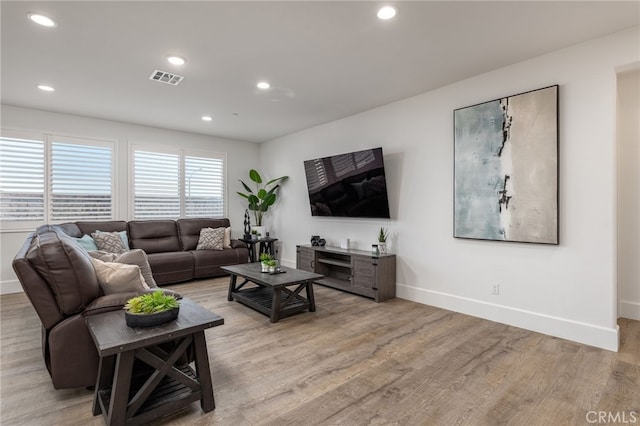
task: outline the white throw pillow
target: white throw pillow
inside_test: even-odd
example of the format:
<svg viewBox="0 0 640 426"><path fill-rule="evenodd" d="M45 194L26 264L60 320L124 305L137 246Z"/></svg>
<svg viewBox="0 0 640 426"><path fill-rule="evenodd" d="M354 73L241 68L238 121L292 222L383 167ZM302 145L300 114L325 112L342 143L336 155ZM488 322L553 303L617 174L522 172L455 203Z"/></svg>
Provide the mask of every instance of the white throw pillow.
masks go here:
<svg viewBox="0 0 640 426"><path fill-rule="evenodd" d="M98 281L105 295L130 292L142 292L150 289L141 273L140 268L136 265L131 265L122 263L104 262L98 259L90 258L94 267Z"/></svg>
<svg viewBox="0 0 640 426"><path fill-rule="evenodd" d="M230 227L226 227L225 229L223 245L223 248L227 249L231 249L231 229Z"/></svg>

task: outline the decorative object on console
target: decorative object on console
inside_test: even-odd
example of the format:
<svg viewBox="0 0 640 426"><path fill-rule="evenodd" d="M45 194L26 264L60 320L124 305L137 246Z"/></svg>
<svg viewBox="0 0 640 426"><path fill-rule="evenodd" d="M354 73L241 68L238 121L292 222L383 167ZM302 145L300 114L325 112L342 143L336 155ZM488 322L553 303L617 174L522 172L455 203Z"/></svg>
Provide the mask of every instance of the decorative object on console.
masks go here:
<svg viewBox="0 0 640 426"><path fill-rule="evenodd" d="M326 245L326 240L317 235L315 235L311 237L311 245L314 246L318 246L322 247Z"/></svg>
<svg viewBox="0 0 640 426"><path fill-rule="evenodd" d="M379 232L378 239L378 249L380 254L386 254L387 250L387 245L386 245L388 234L388 230L383 227L381 227Z"/></svg>
<svg viewBox="0 0 640 426"><path fill-rule="evenodd" d="M125 319L128 326L133 327L147 327L159 325L176 319L179 313L179 304L175 296L165 294L160 290L138 296L128 300L124 306L125 312Z"/></svg>
<svg viewBox="0 0 640 426"><path fill-rule="evenodd" d="M247 193L236 192L242 197L248 200L249 204L249 210L253 211L255 220L255 226L263 226L262 222L263 216L276 201L278 192L282 182L288 179L288 176L283 176L269 181L262 186L263 181L261 176L256 170L251 169L249 173L249 178L255 183L256 191L255 193L244 181L240 181Z"/></svg>
<svg viewBox="0 0 640 426"><path fill-rule="evenodd" d="M454 238L460 238L552 244L558 244L558 85L548 87L454 110Z"/></svg>

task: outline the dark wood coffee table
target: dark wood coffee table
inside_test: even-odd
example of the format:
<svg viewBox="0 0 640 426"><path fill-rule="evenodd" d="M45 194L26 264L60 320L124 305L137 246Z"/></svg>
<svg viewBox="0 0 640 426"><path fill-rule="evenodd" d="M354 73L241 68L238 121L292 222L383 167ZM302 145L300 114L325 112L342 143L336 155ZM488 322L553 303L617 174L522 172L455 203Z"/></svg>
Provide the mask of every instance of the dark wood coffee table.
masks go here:
<svg viewBox="0 0 640 426"><path fill-rule="evenodd" d="M215 409L212 383L204 330L224 324L224 319L189 299L183 298L180 302L180 312L176 320L155 327L133 328L126 325L123 310L109 312L86 317L88 327L100 356L99 370L94 396L93 415L104 414L106 425L142 424L168 414L199 400L204 413ZM189 347L193 347L195 355L195 371L188 365L175 365ZM174 342L173 350L168 354L165 350L168 346L158 347L167 342ZM133 360L138 360L135 369Z"/></svg>
<svg viewBox="0 0 640 426"><path fill-rule="evenodd" d="M273 274L261 272L261 263L252 263L220 267L225 271L231 274L228 295L228 301L236 300L270 317L270 322L275 323L281 318L308 310L314 313L316 309L313 288L313 282L322 278L322 275L286 267L281 267L282 273ZM245 280L238 285L237 277L241 277ZM247 283L252 283L256 285L243 289ZM306 290L306 298L301 295L302 290ZM289 290L290 286L298 286L293 290Z"/></svg>

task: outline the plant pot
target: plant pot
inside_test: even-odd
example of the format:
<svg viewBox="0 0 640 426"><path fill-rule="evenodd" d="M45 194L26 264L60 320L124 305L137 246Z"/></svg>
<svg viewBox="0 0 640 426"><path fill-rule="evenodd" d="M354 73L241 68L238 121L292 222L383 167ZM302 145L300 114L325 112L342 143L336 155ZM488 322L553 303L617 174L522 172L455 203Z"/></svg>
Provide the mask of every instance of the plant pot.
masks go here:
<svg viewBox="0 0 640 426"><path fill-rule="evenodd" d="M125 316L126 324L131 327L151 327L166 323L176 319L179 313L179 307L166 311L149 314L136 314L125 311Z"/></svg>
<svg viewBox="0 0 640 426"><path fill-rule="evenodd" d="M378 245L379 254L386 254L387 252L387 244L384 242L379 242Z"/></svg>
<svg viewBox="0 0 640 426"><path fill-rule="evenodd" d="M269 266L267 264L263 263L261 263L261 272L269 272Z"/></svg>
<svg viewBox="0 0 640 426"><path fill-rule="evenodd" d="M253 233L254 229L257 233L258 235L258 238L264 238L266 234L266 227L264 226L252 226L251 229Z"/></svg>

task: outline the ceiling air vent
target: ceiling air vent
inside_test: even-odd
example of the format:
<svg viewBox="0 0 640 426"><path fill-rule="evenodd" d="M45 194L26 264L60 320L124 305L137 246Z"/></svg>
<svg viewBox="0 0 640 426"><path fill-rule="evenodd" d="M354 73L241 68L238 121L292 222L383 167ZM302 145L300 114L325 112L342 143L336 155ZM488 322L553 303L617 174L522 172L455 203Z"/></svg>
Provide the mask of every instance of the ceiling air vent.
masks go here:
<svg viewBox="0 0 640 426"><path fill-rule="evenodd" d="M159 70L155 70L150 76L149 79L160 82L173 85L178 85L185 77L178 75Z"/></svg>

